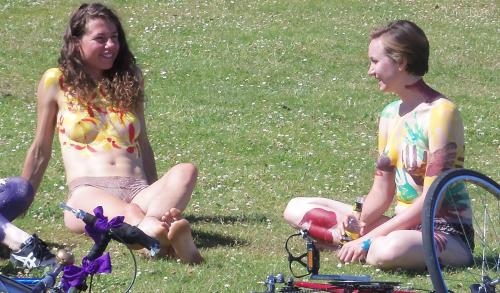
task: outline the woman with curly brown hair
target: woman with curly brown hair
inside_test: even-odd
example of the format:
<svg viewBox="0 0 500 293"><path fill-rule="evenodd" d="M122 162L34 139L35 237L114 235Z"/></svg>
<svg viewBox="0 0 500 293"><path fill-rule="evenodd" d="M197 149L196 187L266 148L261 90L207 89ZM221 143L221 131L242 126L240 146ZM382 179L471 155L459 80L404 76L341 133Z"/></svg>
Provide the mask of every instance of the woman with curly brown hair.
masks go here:
<svg viewBox="0 0 500 293"><path fill-rule="evenodd" d="M100 204L108 217L123 215L128 223L136 225L147 234L158 239L165 253L174 251L176 257L187 263L200 263L202 258L192 238L190 225L181 215L189 201L196 182L197 170L193 164L185 163L176 165L159 179L157 175L153 152L147 134L144 113L144 97L143 78L134 56L129 49L121 23L115 13L103 4L82 4L72 15L65 34L58 67L49 69L45 72L38 86L37 126L34 140L25 159L23 175L37 190L51 155L54 132L58 133L69 190L68 205L89 212ZM73 232L83 232L84 224L69 213L64 216L66 226Z"/></svg>

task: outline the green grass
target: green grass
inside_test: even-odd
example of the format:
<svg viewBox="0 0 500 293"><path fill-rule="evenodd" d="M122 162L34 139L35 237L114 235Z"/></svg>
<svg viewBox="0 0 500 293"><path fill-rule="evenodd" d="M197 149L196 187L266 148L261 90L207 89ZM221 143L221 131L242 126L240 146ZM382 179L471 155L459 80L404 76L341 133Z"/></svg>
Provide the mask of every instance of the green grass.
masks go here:
<svg viewBox="0 0 500 293"><path fill-rule="evenodd" d="M423 28L431 42L430 71L425 80L459 104L466 127L466 166L483 172L495 179L500 178L499 135L499 71L498 4L493 1L362 1L180 1L105 1L117 10L127 32L130 44L145 74L147 99L146 110L149 133L155 152L159 174L178 162L194 162L201 173L186 215L192 222L196 239L206 260L205 264L193 268L172 261L139 261L140 274L134 288L136 292L243 292L264 288L259 284L269 273L288 272L283 244L287 236L293 232L282 219L282 212L288 200L297 195L319 195L351 202L356 197L367 192L371 184L376 152L377 115L384 105L396 97L378 93L376 83L366 75L368 35L371 28L391 20L404 18L413 20ZM5 0L0 3L0 150L1 161L0 178L20 174L24 157L33 137L35 124L35 92L37 83L45 69L55 66L69 13L79 5L78 1L47 1ZM91 246L89 240L65 231L57 204L66 198L64 171L56 138L53 156L33 206L24 218L16 220L16 224L30 232L38 232L44 239L71 247L79 257ZM322 253L322 273L372 274L379 279L400 280L418 287L430 288L428 276L407 272L386 272L359 265L338 266L333 254ZM120 246L112 245L115 269L112 275L99 278L100 290L111 292L125 289L130 273L130 259Z"/></svg>

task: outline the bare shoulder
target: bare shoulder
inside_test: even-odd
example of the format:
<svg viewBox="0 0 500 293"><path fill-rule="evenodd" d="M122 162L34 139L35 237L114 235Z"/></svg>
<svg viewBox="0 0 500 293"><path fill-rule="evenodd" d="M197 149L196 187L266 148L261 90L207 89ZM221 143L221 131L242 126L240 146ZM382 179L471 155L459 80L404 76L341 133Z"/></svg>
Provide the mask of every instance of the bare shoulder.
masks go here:
<svg viewBox="0 0 500 293"><path fill-rule="evenodd" d="M449 113L455 112L459 111L455 103L446 97L445 96L441 96L441 97L437 99L431 103L432 111L434 112L445 113Z"/></svg>
<svg viewBox="0 0 500 293"><path fill-rule="evenodd" d="M62 71L58 68L51 68L46 70L43 75L39 83L37 93L39 101L45 101L43 102L51 101L55 101L57 97L57 93L61 86L62 76Z"/></svg>
<svg viewBox="0 0 500 293"><path fill-rule="evenodd" d="M396 100L386 105L382 111L381 110L380 117L383 118L390 119L398 115L399 111L399 108L401 104L401 100Z"/></svg>
<svg viewBox="0 0 500 293"><path fill-rule="evenodd" d="M43 75L40 82L43 84L44 88L48 88L52 86L59 86L61 78L62 78L62 71L58 68L51 68L47 70L46 70Z"/></svg>
<svg viewBox="0 0 500 293"><path fill-rule="evenodd" d="M380 113L379 116L379 131L384 132L392 123L393 125L393 121L399 117L399 109L401 102L402 101L398 100L390 103L386 105Z"/></svg>

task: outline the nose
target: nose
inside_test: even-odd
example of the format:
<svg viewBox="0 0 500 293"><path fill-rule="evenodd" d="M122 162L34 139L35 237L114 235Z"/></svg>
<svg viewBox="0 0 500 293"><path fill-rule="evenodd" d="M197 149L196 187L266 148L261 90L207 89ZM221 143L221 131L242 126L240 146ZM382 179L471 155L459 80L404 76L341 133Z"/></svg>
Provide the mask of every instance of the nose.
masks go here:
<svg viewBox="0 0 500 293"><path fill-rule="evenodd" d="M370 66L368 68L368 72L367 72L369 76L373 76L373 67L370 63Z"/></svg>
<svg viewBox="0 0 500 293"><path fill-rule="evenodd" d="M367 74L370 76L374 76L374 69L372 65L370 64Z"/></svg>
<svg viewBox="0 0 500 293"><path fill-rule="evenodd" d="M108 48L115 47L117 45L118 41L113 38L108 38L108 40L107 40L105 45L107 49Z"/></svg>

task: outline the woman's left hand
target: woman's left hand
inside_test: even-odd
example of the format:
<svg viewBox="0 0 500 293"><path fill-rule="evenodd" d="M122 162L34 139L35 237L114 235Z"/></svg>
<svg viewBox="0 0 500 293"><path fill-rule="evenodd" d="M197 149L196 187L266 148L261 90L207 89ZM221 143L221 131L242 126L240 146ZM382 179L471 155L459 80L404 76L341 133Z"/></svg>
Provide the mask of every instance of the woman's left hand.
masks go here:
<svg viewBox="0 0 500 293"><path fill-rule="evenodd" d="M363 261L367 258L366 257L368 251L362 248L362 244L367 239L360 238L352 241L350 241L344 244L337 254L341 262L346 263L350 263L358 261Z"/></svg>

